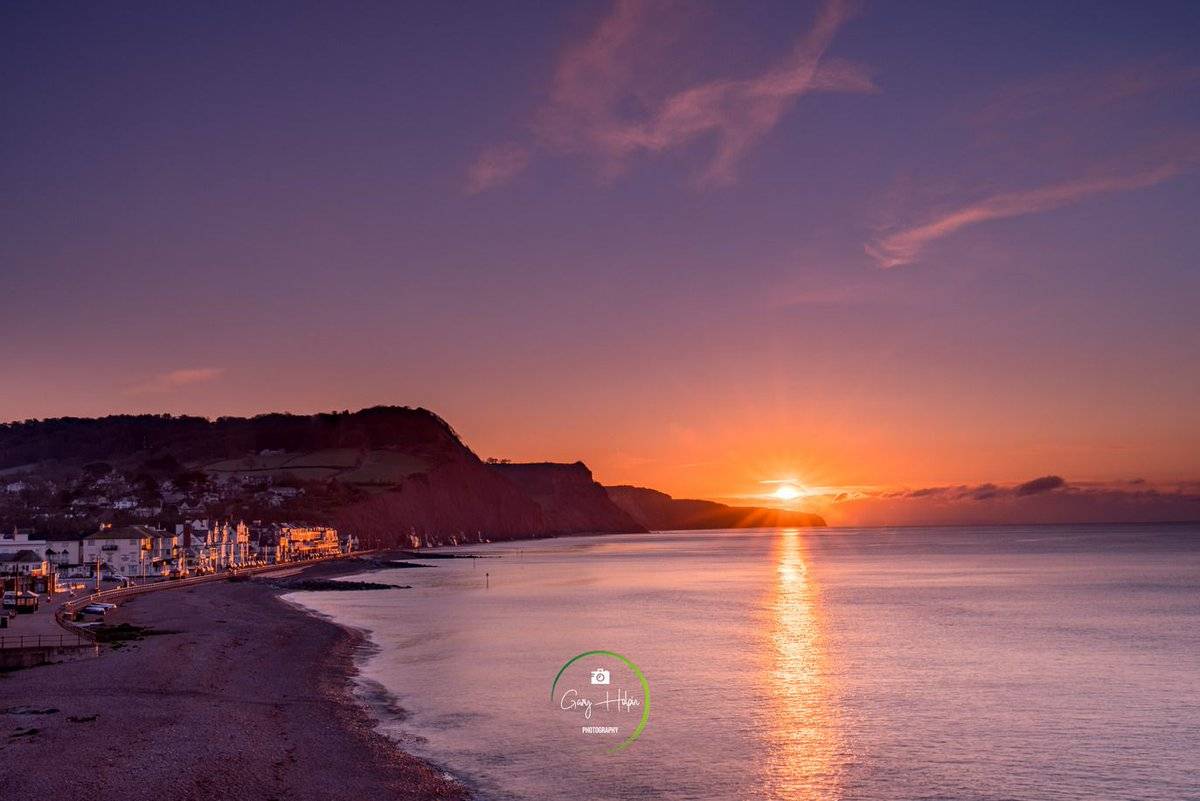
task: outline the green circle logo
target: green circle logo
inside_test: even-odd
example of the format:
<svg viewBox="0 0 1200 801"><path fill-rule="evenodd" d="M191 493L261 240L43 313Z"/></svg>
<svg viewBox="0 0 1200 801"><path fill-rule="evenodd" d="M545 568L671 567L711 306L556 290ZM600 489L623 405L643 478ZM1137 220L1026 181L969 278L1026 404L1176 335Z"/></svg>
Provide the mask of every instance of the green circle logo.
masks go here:
<svg viewBox="0 0 1200 801"><path fill-rule="evenodd" d="M567 661L558 672L552 684L550 695L553 706L584 734L612 740L626 730L635 718L637 723L622 741L606 749L610 754L622 751L638 739L648 723L650 711L650 692L648 682L642 670L630 659L613 651L594 650L581 653ZM640 687L640 695L636 688L631 692L632 678ZM640 708L640 720L633 717Z"/></svg>

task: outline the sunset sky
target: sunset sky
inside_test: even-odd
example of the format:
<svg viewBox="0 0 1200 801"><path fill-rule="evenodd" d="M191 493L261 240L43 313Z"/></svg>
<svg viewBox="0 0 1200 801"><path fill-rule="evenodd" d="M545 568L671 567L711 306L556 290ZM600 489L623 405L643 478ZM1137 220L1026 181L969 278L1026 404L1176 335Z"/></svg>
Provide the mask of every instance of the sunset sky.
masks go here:
<svg viewBox="0 0 1200 801"><path fill-rule="evenodd" d="M0 127L1 419L159 411L211 415L419 404L441 413L482 457L587 462L600 482L648 485L680 496L756 502L789 478L806 493L794 502L844 523L1096 517L1141 504L1142 518L1169 519L1200 508L1200 8L1194 3L619 2L464 4L357 3L66 4L8 3L0 11L4 125Z"/></svg>

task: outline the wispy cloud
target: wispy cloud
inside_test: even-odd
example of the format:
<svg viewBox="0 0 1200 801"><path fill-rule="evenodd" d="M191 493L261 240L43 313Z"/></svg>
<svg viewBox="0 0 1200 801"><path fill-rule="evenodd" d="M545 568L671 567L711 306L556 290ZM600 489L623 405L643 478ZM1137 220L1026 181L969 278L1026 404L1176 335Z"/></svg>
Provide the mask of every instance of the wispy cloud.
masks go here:
<svg viewBox="0 0 1200 801"><path fill-rule="evenodd" d="M1197 153L1182 153L1157 165L1129 171L1101 174L1024 191L1001 193L941 214L924 223L891 233L865 246L866 252L885 269L913 263L926 246L968 227L994 220L1018 217L1052 210L1076 204L1094 196L1147 188L1174 178L1195 167Z"/></svg>
<svg viewBox="0 0 1200 801"><path fill-rule="evenodd" d="M991 147L1021 166L1037 165L1039 159L1053 162L1060 176L1071 176L1065 165L1076 164L1073 176L1025 189L1011 189L937 208L924 205L925 216L890 226L864 248L884 269L914 263L929 245L980 223L1042 213L1074 205L1094 197L1149 188L1200 167L1200 139L1188 122L1183 133L1161 139L1163 130L1149 134L1161 138L1157 145L1148 146L1144 135L1155 129L1132 104L1142 100L1167 109L1172 99L1200 84L1200 68L1161 58L1101 68L1083 66L1047 75L1004 89L967 119L983 136L979 143ZM976 151L970 156L971 166L994 161L995 152L982 156Z"/></svg>
<svg viewBox="0 0 1200 801"><path fill-rule="evenodd" d="M852 17L852 5L842 0L830 0L821 8L811 30L799 38L789 53L759 75L742 79L724 78L696 84L655 99L646 97L646 76L641 73L654 67L646 52L654 47L655 17L677 11L671 4L620 0L589 38L567 49L555 70L549 101L537 116L533 127L538 145L556 152L582 155L596 161L605 179L623 172L635 156L661 154L687 145L702 137L713 137L716 151L697 179L702 184L722 184L735 180L738 163L750 147L771 131L800 96L817 91L870 92L876 89L863 67L824 56L837 32ZM505 182L499 178L478 186L489 189Z"/></svg>
<svg viewBox="0 0 1200 801"><path fill-rule="evenodd" d="M468 194L477 194L507 183L523 171L529 165L530 155L529 149L514 142L490 147L485 150L471 167L468 172L466 189Z"/></svg>
<svg viewBox="0 0 1200 801"><path fill-rule="evenodd" d="M144 382L129 389L127 394L141 394L169 392L187 386L216 380L225 372L224 368L205 367L180 369L161 373Z"/></svg>

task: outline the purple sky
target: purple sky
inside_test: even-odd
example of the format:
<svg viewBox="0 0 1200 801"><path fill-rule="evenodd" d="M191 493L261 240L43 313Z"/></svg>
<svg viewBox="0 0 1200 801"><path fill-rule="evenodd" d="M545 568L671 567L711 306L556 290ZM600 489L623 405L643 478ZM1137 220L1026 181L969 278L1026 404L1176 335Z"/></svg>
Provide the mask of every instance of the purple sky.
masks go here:
<svg viewBox="0 0 1200 801"><path fill-rule="evenodd" d="M839 3L315 4L65 4L11 3L0 10L5 125L0 129L1 419L148 411L218 414L339 409L386 403L429 406L445 416L482 456L587 461L602 482L647 484L681 495L746 499L790 478L827 503L905 488L1008 486L1047 474L1106 485L1138 479L1176 489L1200 477L1200 272L1200 8L1193 3Z"/></svg>

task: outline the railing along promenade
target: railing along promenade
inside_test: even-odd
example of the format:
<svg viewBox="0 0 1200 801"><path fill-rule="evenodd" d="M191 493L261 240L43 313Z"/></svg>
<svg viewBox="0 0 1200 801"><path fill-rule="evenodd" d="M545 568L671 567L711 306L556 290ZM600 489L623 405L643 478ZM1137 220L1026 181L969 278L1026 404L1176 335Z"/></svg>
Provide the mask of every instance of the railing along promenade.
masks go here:
<svg viewBox="0 0 1200 801"><path fill-rule="evenodd" d="M0 650L30 648L55 648L89 646L93 644L92 640L77 633L61 633L56 635L36 634L0 635Z"/></svg>

